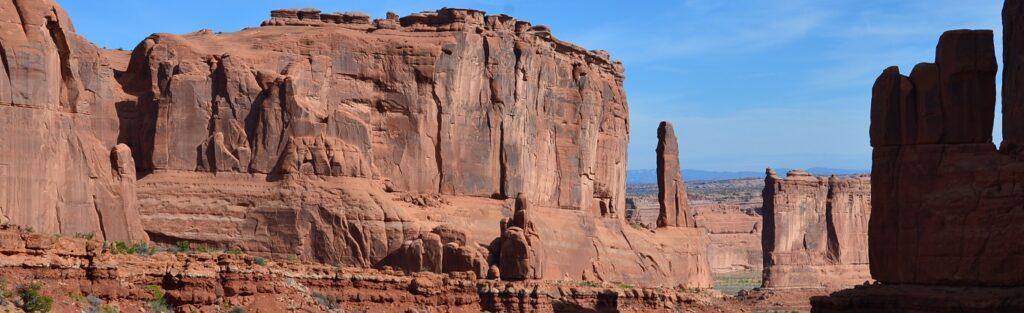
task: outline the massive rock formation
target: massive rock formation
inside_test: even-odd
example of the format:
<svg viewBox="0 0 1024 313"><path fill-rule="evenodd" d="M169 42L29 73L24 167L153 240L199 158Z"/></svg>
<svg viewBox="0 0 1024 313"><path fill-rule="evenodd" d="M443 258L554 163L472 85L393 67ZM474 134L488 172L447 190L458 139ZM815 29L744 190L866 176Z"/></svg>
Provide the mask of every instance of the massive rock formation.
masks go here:
<svg viewBox="0 0 1024 313"><path fill-rule="evenodd" d="M867 244L867 227L871 209L869 177L815 177L805 171L797 170L789 172L785 178L779 178L773 170L767 169L765 177L762 244L764 265L763 288L817 288L832 289L851 286L869 280Z"/></svg>
<svg viewBox="0 0 1024 313"><path fill-rule="evenodd" d="M1024 228L1019 227L1024 221L1024 191L1018 187L1024 180L1024 167L1020 146L1024 129L1021 102L1024 48L1024 6L1024 1L1007 0L1004 9L1004 111L1003 120L1004 142L998 151L992 141L997 67L992 30L955 30L944 33L938 41L935 63L917 64L909 77L901 75L895 66L884 71L873 87L871 137L873 152L872 194L874 205L869 234L872 276L883 285L850 290L814 300L815 310L822 312L887 311L971 312L1024 311L1024 272L1019 269L1024 253Z"/></svg>
<svg viewBox="0 0 1024 313"><path fill-rule="evenodd" d="M544 277L697 287L711 285L705 252L706 236L688 228L652 234L623 226L628 112L622 85L624 68L602 51L589 51L554 38L547 27L472 10L448 9L376 20L356 13L324 14L315 10L278 10L263 26L229 34L205 30L185 35L157 34L145 39L131 54L99 49L74 34L69 20L52 1L0 0L0 50L5 69L0 79L0 122L0 211L13 223L49 233L94 233L109 241L151 241L166 244L183 240L279 258L296 258L363 267L394 265L428 271L481 271L479 243L489 243L502 234L496 225L514 212L513 196L523 193L535 203L535 230L543 249L570 253L574 258L542 260ZM445 224L461 230L467 241L449 242L433 230ZM419 262L389 263L395 254L419 255Z"/></svg>
<svg viewBox="0 0 1024 313"><path fill-rule="evenodd" d="M679 163L679 156L678 141L671 123L664 121L658 127L657 166L657 171L659 191L659 199L660 209L657 223L659 227L696 227L692 217L689 213L689 207L685 184L683 180Z"/></svg>
<svg viewBox="0 0 1024 313"><path fill-rule="evenodd" d="M114 74L100 50L76 34L68 17L61 8L49 1L3 0L0 5L0 53L3 69L0 73L0 200L1 220L30 227L41 232L70 234L91 233L108 240L145 241L147 237L139 220L134 197L134 164L125 146L112 151L118 142L117 104L128 98L114 80Z"/></svg>
<svg viewBox="0 0 1024 313"><path fill-rule="evenodd" d="M275 11L266 25L311 25L315 26L266 26L229 34L202 32L181 36L157 33L136 47L123 79L129 92L139 97L137 118L128 122L145 131L127 141L138 153L139 168L149 171L189 171L245 173L275 177L291 175L388 179L395 190L486 197L511 198L521 192L531 195L541 205L590 211L603 216L617 216L624 205L625 149L628 140L627 109L622 85L623 69L603 52L589 51L553 38L547 29L505 16L485 16L482 11L445 9L371 22L367 19L325 16L316 11Z"/></svg>

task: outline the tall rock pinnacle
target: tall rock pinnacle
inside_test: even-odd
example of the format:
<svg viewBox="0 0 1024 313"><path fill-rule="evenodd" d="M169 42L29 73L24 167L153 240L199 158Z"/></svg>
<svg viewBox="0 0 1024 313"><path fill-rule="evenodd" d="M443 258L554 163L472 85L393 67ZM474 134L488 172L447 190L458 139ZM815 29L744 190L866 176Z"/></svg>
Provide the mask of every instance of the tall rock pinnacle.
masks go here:
<svg viewBox="0 0 1024 313"><path fill-rule="evenodd" d="M660 124L658 131L659 142L657 149L657 173L658 177L660 210L658 220L658 227L695 227L695 223L688 213L688 202L686 191L679 164L678 149L678 142L671 123L664 121Z"/></svg>

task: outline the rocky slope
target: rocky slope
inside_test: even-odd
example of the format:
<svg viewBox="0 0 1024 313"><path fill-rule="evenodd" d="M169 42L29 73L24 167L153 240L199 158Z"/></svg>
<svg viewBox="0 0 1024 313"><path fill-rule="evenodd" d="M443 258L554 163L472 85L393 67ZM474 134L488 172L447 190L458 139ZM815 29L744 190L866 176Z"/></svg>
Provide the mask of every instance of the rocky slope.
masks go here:
<svg viewBox="0 0 1024 313"><path fill-rule="evenodd" d="M3 227L0 231L0 273L5 279L0 284L0 289L11 291L33 285L38 286L37 292L28 296L22 293L4 293L0 298L0 309L17 310L36 299L52 299L52 309L58 312L116 310L123 312L148 312L160 308L183 312L224 312L241 309L247 312L330 312L347 311L374 312L535 312L573 311L660 312L734 312L743 310L734 302L703 291L657 288L638 288L622 284L612 285L568 281L558 282L525 282L513 283L481 279L470 273L441 274L429 273L410 273L388 269L378 270L287 261L276 262L235 252L182 250L170 252L155 252L153 247L116 245L99 241L39 234Z"/></svg>
<svg viewBox="0 0 1024 313"><path fill-rule="evenodd" d="M550 257L534 264L531 278L613 281L648 285L706 287L711 284L705 251L706 235L696 228L665 229L653 233L624 226L626 146L629 126L622 65L600 51L589 51L554 38L547 27L472 10L449 9L375 20L360 14L326 14L313 10L275 10L263 26L230 33L155 34L129 54L99 49L75 34L67 15L52 1L4 0L0 2L0 50L5 69L0 77L0 120L4 121L0 141L0 207L5 220L46 233L91 234L109 241L195 242L222 249L237 249L266 257L299 259L362 267L405 266L430 271L491 269L506 257L495 240L507 235L501 220L514 217L517 194L532 202L533 232L527 251L555 251L575 258ZM444 262L446 251L458 262ZM418 256L413 263L401 256Z"/></svg>

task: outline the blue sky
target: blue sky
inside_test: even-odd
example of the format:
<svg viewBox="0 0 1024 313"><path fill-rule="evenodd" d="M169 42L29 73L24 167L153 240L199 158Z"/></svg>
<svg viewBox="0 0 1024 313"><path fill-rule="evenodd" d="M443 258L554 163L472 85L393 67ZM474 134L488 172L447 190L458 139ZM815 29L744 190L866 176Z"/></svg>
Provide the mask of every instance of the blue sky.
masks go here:
<svg viewBox="0 0 1024 313"><path fill-rule="evenodd" d="M996 30L997 51L1001 51L1001 0L773 0L579 1L446 1L390 0L368 1L311 0L274 1L264 0L149 1L129 0L58 0L69 13L79 33L101 46L130 49L149 34L158 32L185 33L207 28L217 31L232 31L260 24L274 8L315 7L325 11L363 11L378 19L390 10L401 15L444 7L464 7L511 15L523 20L551 26L555 36L589 48L607 50L627 65L626 90L631 110L630 169L654 168L657 124L662 120L672 121L680 138L681 160L683 168L714 170L760 170L767 166L797 168L820 167L867 169L871 164L868 140L870 89L876 76L887 66L899 65L905 74L918 62L932 61L938 36L945 30L964 28Z"/></svg>

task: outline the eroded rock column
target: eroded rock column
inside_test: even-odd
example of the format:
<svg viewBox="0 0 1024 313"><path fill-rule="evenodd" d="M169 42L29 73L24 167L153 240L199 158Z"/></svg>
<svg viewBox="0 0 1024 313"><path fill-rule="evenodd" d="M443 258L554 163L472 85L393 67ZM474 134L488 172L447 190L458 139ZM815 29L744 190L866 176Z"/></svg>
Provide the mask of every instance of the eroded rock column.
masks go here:
<svg viewBox="0 0 1024 313"><path fill-rule="evenodd" d="M659 192L659 202L660 208L658 220L658 227L696 227L692 216L690 216L685 184L683 180L679 163L678 148L678 141L671 123L664 120L658 127L657 169Z"/></svg>

